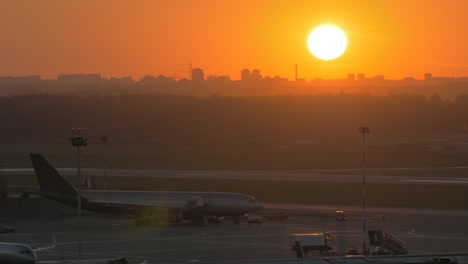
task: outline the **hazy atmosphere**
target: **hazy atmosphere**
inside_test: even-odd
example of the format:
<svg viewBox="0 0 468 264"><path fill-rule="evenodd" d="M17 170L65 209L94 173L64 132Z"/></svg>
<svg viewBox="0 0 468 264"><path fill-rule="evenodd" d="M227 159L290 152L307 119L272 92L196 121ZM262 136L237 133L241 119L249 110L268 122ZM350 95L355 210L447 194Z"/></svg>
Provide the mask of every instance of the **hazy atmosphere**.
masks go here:
<svg viewBox="0 0 468 264"><path fill-rule="evenodd" d="M467 0L428 1L314 0L301 1L253 0L0 0L0 263L19 264L60 263L179 264L183 263L230 264L311 264L460 263L468 261L468 35Z"/></svg>

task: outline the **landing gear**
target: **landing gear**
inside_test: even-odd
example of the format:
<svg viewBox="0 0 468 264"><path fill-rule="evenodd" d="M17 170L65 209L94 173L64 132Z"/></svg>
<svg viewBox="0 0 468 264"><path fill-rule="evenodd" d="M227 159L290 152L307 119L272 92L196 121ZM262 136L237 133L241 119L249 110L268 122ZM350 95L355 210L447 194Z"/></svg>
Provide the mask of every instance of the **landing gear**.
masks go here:
<svg viewBox="0 0 468 264"><path fill-rule="evenodd" d="M191 221L192 225L206 226L209 223L207 217L203 214L195 213L197 214L194 214Z"/></svg>

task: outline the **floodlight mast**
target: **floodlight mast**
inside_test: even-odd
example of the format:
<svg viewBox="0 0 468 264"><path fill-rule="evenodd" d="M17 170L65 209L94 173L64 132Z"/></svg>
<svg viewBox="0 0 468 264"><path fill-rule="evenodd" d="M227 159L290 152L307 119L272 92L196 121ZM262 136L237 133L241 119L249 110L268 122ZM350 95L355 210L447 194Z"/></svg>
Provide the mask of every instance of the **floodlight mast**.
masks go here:
<svg viewBox="0 0 468 264"><path fill-rule="evenodd" d="M362 252L363 250L363 255L367 255L366 238L367 229L366 224L366 147L365 138L366 134L370 133L370 131L369 127L364 124L358 129L359 133L362 133L362 137L363 141L362 140L363 148L363 161L362 159L363 165L363 178L362 187L363 209L363 215L362 219L363 223L363 245Z"/></svg>
<svg viewBox="0 0 468 264"><path fill-rule="evenodd" d="M84 132L84 128L77 128L76 131L73 127L71 130L73 136L69 139L72 145L77 148L77 224L78 246L78 263L81 262L81 234L80 230L81 214L81 187L82 183L80 167L80 148L87 145L87 141L88 139L83 136Z"/></svg>
<svg viewBox="0 0 468 264"><path fill-rule="evenodd" d="M107 190L107 166L108 154L108 150L107 146L108 136L104 135L102 136L101 137L101 141L103 142L104 146L104 165L103 172L104 186L104 190Z"/></svg>

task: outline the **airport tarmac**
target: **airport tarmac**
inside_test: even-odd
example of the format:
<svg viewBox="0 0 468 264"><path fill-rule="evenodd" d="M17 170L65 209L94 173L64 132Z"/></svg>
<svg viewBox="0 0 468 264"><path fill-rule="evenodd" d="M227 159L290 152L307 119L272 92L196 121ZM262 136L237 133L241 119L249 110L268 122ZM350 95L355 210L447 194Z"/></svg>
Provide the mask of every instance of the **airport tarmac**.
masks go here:
<svg viewBox="0 0 468 264"><path fill-rule="evenodd" d="M137 227L133 225L133 220L128 218L113 218L105 216L85 213L82 219L81 235L82 239L82 258L111 258L124 257L131 263L142 263L145 259L157 263L270 259L280 259L295 258L295 252L289 249L289 234L324 232L333 232L335 237L335 250L339 253L345 253L351 246L361 251L362 243L362 209L357 207L342 207L309 205L266 204L260 214L269 214L275 212L286 211L293 216L283 221L275 220L265 222L261 225L248 225L244 222L236 225L227 219L222 223L203 226L193 226L187 223L148 227ZM368 208L368 229L383 229L407 243L410 252L415 254L457 252L468 252L468 211L384 208ZM4 210L0 216L0 224L12 226L17 230L13 233L0 234L0 241L29 244L33 248L52 244L52 234L55 234L58 245L55 249L38 254L39 260L64 260L77 258L77 233L74 209L53 205L61 213L57 214L23 217L11 217ZM342 222L335 221L335 210L345 210L348 215L348 221Z"/></svg>

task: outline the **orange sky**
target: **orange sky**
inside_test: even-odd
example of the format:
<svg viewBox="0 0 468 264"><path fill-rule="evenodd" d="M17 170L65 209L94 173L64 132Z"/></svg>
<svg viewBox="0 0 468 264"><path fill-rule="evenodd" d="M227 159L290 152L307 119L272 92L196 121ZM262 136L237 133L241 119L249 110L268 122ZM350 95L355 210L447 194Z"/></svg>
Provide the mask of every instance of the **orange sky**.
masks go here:
<svg viewBox="0 0 468 264"><path fill-rule="evenodd" d="M118 76L131 76L138 79L145 75L185 76L191 60L194 66L203 68L206 75L230 75L232 79L239 79L242 68L258 68L265 75L293 78L295 63L299 68L299 76L307 79L320 78L344 78L347 73L364 73L368 76L383 74L387 79L399 79L410 76L422 79L425 72L432 72L434 76L468 76L468 0L431 1L395 0L384 1L332 0L317 1L231 0L63 0L1 0L0 5L0 76L41 75L45 78L55 79L58 74L79 73L100 73L105 77ZM312 56L307 49L307 36L313 28L321 24L333 24L343 29L348 37L348 49L340 58L330 61L322 61Z"/></svg>

